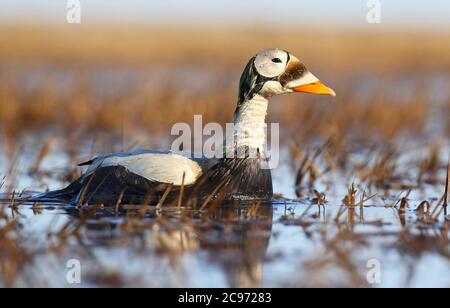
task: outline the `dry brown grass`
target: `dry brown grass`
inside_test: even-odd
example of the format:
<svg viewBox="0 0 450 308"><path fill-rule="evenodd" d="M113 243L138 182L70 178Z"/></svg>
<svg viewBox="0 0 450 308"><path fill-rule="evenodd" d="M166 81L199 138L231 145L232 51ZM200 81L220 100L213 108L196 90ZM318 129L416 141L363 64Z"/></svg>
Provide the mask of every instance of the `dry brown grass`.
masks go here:
<svg viewBox="0 0 450 308"><path fill-rule="evenodd" d="M120 134L124 124L129 124L129 129L144 129L156 133L161 132L168 135L170 126L181 121L191 123L195 114L203 114L205 124L212 121L221 123L230 122L234 110L237 90L226 82L218 84L200 93L186 95L182 90L170 85L156 91L143 88L133 89L125 93L119 93L112 97L105 97L97 95L92 87L74 88L69 95L59 93L57 89L47 85L29 93L23 93L18 90L18 85L4 80L0 87L0 125L9 135L16 136L20 132L38 128L60 127L65 132L75 129L105 131ZM383 95L371 96L362 101L357 94L349 90L342 89L338 98L325 103L320 99L308 96L294 96L282 98L271 106L270 120L282 123L283 131L290 133L292 138L299 140L311 137L348 136L364 129L364 134L391 138L406 131L412 134L420 134L424 132L424 128L430 113L430 105L419 91L409 99L395 97L395 86L385 88ZM448 104L441 107L443 112L447 112ZM448 126L448 119L444 119L443 125Z"/></svg>
<svg viewBox="0 0 450 308"><path fill-rule="evenodd" d="M0 28L0 60L2 64L15 62L20 64L39 61L67 66L84 64L89 65L109 65L113 64L140 65L164 64L169 65L196 65L207 64L222 68L232 65L240 65L258 50L270 47L281 47L297 54L308 63L334 69L345 69L359 70L363 64L379 71L396 69L415 70L426 67L437 68L448 68L450 64L450 52L449 33L413 33L406 31L379 32L361 31L348 29L334 30L328 32L302 27L295 34L282 28L266 28L262 26L251 26L215 28L184 27L180 29L173 26L115 26L73 27L25 25L11 25Z"/></svg>
<svg viewBox="0 0 450 308"><path fill-rule="evenodd" d="M447 34L424 34L359 32L355 31L323 33L303 30L294 37L277 29L265 30L248 28L208 29L186 29L138 27L62 27L21 25L0 27L0 125L13 139L20 131L57 125L66 132L74 129L99 130L120 134L124 125L167 133L173 123L181 121L191 122L193 114L202 114L205 121L228 122L234 110L239 74L249 57L261 49L274 46L286 48L298 56L337 90L339 97L329 106L319 102L317 98L302 96L283 98L280 104L272 104L271 120L279 122L299 141L299 137L346 135L362 128L368 133L390 138L405 130L422 131L430 107L425 94L427 88L423 85L430 73L450 70L450 42L441 38ZM98 94L92 80L86 77L95 69L105 67L145 68L151 71L154 67L170 73L173 67L191 69L201 68L222 77L211 86L193 94L168 81L164 86L156 90L138 84L125 92L116 93L112 96ZM44 70L41 74L38 86L24 93L23 85L14 72L18 68L32 68L36 65L54 68L76 70L75 80L68 93L62 93ZM363 99L357 94L358 87L351 82L359 79L359 75L384 80L377 93ZM414 93L407 98L396 95L396 85L403 77L410 76L421 76L412 89ZM448 113L450 102L441 109Z"/></svg>

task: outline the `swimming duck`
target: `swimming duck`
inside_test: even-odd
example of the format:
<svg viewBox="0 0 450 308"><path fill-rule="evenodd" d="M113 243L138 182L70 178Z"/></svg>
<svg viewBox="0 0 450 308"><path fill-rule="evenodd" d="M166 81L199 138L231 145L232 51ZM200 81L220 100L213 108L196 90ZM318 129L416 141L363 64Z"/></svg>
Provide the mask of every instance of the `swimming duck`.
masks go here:
<svg viewBox="0 0 450 308"><path fill-rule="evenodd" d="M269 49L259 53L248 62L241 77L237 106L234 116L235 129L232 142L227 142L223 149L224 153L223 158L196 158L190 153L181 153L170 151L138 150L100 156L78 166L88 166L87 171L77 180L64 189L42 194L31 199L36 202L57 201L80 204L114 204L121 203L136 204L158 202L171 196L175 198L181 194L197 199L210 199L214 198L233 199L270 200L273 196L272 180L265 151L266 131L266 121L269 99L276 95L298 92L336 96L335 92L319 81L305 66L300 60L286 51L279 49Z"/></svg>

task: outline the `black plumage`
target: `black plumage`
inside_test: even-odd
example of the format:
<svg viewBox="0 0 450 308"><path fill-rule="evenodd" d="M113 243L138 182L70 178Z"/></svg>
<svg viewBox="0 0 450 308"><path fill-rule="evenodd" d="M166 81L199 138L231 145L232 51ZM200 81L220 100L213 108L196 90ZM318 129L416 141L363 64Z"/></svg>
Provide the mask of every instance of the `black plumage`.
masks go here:
<svg viewBox="0 0 450 308"><path fill-rule="evenodd" d="M192 204L202 203L206 200L214 201L218 198L225 200L242 200L246 199L259 200L270 200L273 195L271 172L267 167L267 161L261 158L236 158L234 159L223 159L201 176L195 184L183 187L154 182L128 171L125 167L121 166L100 167L90 175L79 179L63 190L51 192L31 198L30 202L63 202L75 205L94 204L103 204L109 206L113 206L120 203L125 204L136 204L157 205L163 198L166 203L174 202L179 199L182 192L183 201Z"/></svg>

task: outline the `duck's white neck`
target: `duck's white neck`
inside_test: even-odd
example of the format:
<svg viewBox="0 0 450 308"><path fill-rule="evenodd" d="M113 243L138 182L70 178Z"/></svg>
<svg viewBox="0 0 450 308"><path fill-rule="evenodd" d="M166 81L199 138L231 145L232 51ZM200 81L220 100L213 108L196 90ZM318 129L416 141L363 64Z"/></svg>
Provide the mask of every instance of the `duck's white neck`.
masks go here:
<svg viewBox="0 0 450 308"><path fill-rule="evenodd" d="M265 98L259 95L257 95L245 102L239 104L234 117L234 125L233 136L228 136L233 138L234 142L227 141L227 154L232 149L236 150L247 149L251 151L257 151L261 156L265 156L266 136L266 132L267 128L266 121L269 101Z"/></svg>

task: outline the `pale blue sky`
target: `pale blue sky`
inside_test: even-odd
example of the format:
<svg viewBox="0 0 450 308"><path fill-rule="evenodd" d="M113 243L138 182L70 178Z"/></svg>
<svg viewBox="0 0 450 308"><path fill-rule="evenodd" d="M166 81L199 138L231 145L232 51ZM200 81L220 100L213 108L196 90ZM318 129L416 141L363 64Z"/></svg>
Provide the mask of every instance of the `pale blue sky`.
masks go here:
<svg viewBox="0 0 450 308"><path fill-rule="evenodd" d="M81 0L82 6L82 22L86 24L111 21L118 22L135 22L176 24L181 22L185 23L210 24L223 24L253 22L273 24L308 24L321 25L328 24L335 25L366 26L367 0L248 0L231 0L225 1L211 0ZM381 0L383 21L382 26L387 27L402 25L402 27L450 29L450 1L444 0ZM38 19L64 23L66 11L66 0L0 0L0 22L9 22Z"/></svg>

